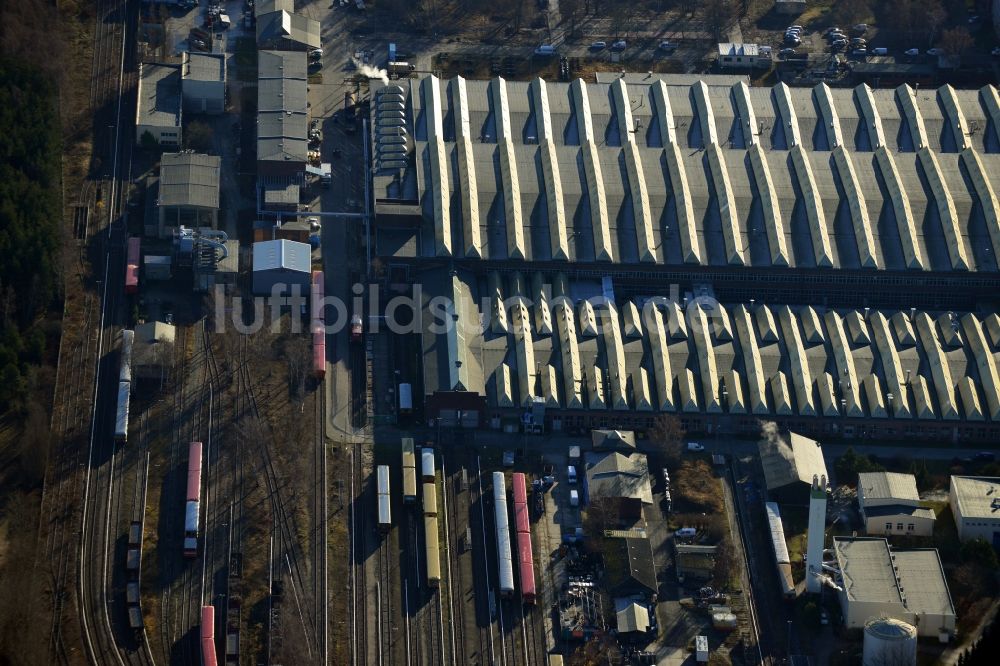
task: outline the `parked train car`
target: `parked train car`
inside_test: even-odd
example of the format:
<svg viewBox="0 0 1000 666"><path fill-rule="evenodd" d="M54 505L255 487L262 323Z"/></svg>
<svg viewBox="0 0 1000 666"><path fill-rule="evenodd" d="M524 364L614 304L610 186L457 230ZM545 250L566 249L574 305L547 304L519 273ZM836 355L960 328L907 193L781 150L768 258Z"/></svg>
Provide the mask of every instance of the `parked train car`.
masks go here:
<svg viewBox="0 0 1000 666"><path fill-rule="evenodd" d="M513 596L514 592L513 567L512 562L510 528L507 509L507 502L504 472L493 472L493 493L498 561L499 587L501 596L507 598Z"/></svg>
<svg viewBox="0 0 1000 666"><path fill-rule="evenodd" d="M782 596L786 599L795 599L795 587L792 577L791 566L778 505L773 502L767 502L765 506L769 527Z"/></svg>
<svg viewBox="0 0 1000 666"><path fill-rule="evenodd" d="M127 435L129 418L130 398L130 382L119 382L114 437L115 441L119 443L125 443L127 440Z"/></svg>
<svg viewBox="0 0 1000 666"><path fill-rule="evenodd" d="M425 553L427 580L428 587L439 587L441 576L438 527L438 520L436 516L425 516L424 520L425 530Z"/></svg>
<svg viewBox="0 0 1000 666"><path fill-rule="evenodd" d="M122 331L122 340L120 354L120 369L119 382L132 382L132 352L134 340L134 331L126 329Z"/></svg>
<svg viewBox="0 0 1000 666"><path fill-rule="evenodd" d="M217 658L215 642L215 611L214 606L202 606L201 623L201 644L202 666L217 666L218 663Z"/></svg>
<svg viewBox="0 0 1000 666"><path fill-rule="evenodd" d="M390 492L389 485L389 467L386 465L379 465L376 470L377 474L377 497L378 527L381 532L387 532L391 527Z"/></svg>
<svg viewBox="0 0 1000 666"><path fill-rule="evenodd" d="M403 484L403 499L405 503L415 503L417 496L416 463L413 438L407 437L401 438L402 462Z"/></svg>
<svg viewBox="0 0 1000 666"><path fill-rule="evenodd" d="M513 474L512 482L513 498L518 555L520 589L523 603L534 604L536 600L536 588L533 564L533 556L530 529L529 512L527 503L526 478L523 473L518 472Z"/></svg>
<svg viewBox="0 0 1000 666"><path fill-rule="evenodd" d="M321 381L325 378L326 368L326 350L325 317L323 301L324 295L323 271L313 271L312 276L311 303L311 322L310 327L312 338L313 362L313 372L315 377Z"/></svg>
<svg viewBox="0 0 1000 666"><path fill-rule="evenodd" d="M124 288L126 294L134 294L138 292L138 286L140 255L140 247L141 239L138 237L130 237L127 242L127 253L125 283Z"/></svg>
<svg viewBox="0 0 1000 666"><path fill-rule="evenodd" d="M433 482L435 479L435 456L433 448L428 447L424 447L421 452L421 477L424 482Z"/></svg>
<svg viewBox="0 0 1000 666"><path fill-rule="evenodd" d="M193 558L197 556L200 519L200 501L202 458L202 442L191 442L189 446L189 453L186 496L183 550L184 557Z"/></svg>
<svg viewBox="0 0 1000 666"><path fill-rule="evenodd" d="M400 383L398 387L398 399L399 403L398 407L400 416L409 416L412 412L413 407L412 400L412 385L409 383Z"/></svg>
<svg viewBox="0 0 1000 666"><path fill-rule="evenodd" d="M432 482L423 482L423 510L425 516L437 516L438 511L437 509L436 484Z"/></svg>

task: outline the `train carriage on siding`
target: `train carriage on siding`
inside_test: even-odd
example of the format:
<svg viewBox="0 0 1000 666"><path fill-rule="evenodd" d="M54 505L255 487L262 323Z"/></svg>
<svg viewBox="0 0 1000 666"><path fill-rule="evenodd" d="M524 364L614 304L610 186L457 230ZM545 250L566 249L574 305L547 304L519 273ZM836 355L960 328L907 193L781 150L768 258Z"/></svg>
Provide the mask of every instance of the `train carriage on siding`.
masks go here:
<svg viewBox="0 0 1000 666"><path fill-rule="evenodd" d="M134 331L126 329L122 331L122 338L120 358L120 371L119 382L132 382L132 352L134 340Z"/></svg>
<svg viewBox="0 0 1000 666"><path fill-rule="evenodd" d="M441 577L438 529L438 521L437 517L431 516L425 516L424 520L425 530L425 554L427 578L427 585L430 587L438 587L440 583Z"/></svg>
<svg viewBox="0 0 1000 666"><path fill-rule="evenodd" d="M130 382L119 382L118 390L114 438L117 443L125 443L127 439L130 403Z"/></svg>
<svg viewBox="0 0 1000 666"><path fill-rule="evenodd" d="M130 237L127 242L127 252L125 282L124 289L126 294L134 294L138 292L139 265L140 257L140 247L141 239L138 237Z"/></svg>
<svg viewBox="0 0 1000 666"><path fill-rule="evenodd" d="M526 478L523 473L514 473L512 480L513 498L518 556L519 579L522 601L529 604L534 604L536 599L536 589L533 565L533 558L528 505L527 507Z"/></svg>
<svg viewBox="0 0 1000 666"><path fill-rule="evenodd" d="M190 442L189 452L184 530L183 553L186 558L193 558L197 556L200 519L200 501L202 458L202 442Z"/></svg>
<svg viewBox="0 0 1000 666"><path fill-rule="evenodd" d="M402 459L403 489L403 500L407 503L415 503L417 496L416 463L413 438L405 437L401 439Z"/></svg>
<svg viewBox="0 0 1000 666"><path fill-rule="evenodd" d="M436 484L431 482L426 482L422 484L423 486L423 510L425 516L437 516L438 511L437 509Z"/></svg>
<svg viewBox="0 0 1000 666"><path fill-rule="evenodd" d="M203 606L201 614L201 628L200 626L202 666L217 666L218 663L217 658L215 642L215 611L214 606Z"/></svg>
<svg viewBox="0 0 1000 666"><path fill-rule="evenodd" d="M324 294L323 271L313 271L310 296L311 300L310 308L311 312L310 327L312 338L313 364L313 372L315 377L320 380L325 379L326 365L326 351L325 316L323 303Z"/></svg>
<svg viewBox="0 0 1000 666"><path fill-rule="evenodd" d="M503 472L493 472L493 493L495 520L498 560L499 588L501 596L507 598L511 597L514 592L513 566L512 562L510 528L508 516L505 478Z"/></svg>
<svg viewBox="0 0 1000 666"><path fill-rule="evenodd" d="M381 532L387 532L391 527L391 514L390 501L389 478L389 466L380 464L377 468L377 497L378 525Z"/></svg>
<svg viewBox="0 0 1000 666"><path fill-rule="evenodd" d="M433 482L435 479L435 456L433 448L427 447L423 447L421 454L421 474L423 482Z"/></svg>

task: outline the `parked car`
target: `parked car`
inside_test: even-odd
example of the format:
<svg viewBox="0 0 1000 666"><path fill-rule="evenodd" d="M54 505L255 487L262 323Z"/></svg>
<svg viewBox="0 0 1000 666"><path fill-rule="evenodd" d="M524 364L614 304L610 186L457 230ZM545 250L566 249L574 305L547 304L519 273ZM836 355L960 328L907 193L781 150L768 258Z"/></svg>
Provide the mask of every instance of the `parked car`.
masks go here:
<svg viewBox="0 0 1000 666"><path fill-rule="evenodd" d="M514 464L514 452L511 450L505 450L503 453L503 467L512 467Z"/></svg>
<svg viewBox="0 0 1000 666"><path fill-rule="evenodd" d="M792 36L786 35L785 37L784 44L792 46L797 46L801 45L801 40L796 36Z"/></svg>
<svg viewBox="0 0 1000 666"><path fill-rule="evenodd" d="M867 49L863 47L859 48L851 50L851 55L857 57L867 57L868 53Z"/></svg>
<svg viewBox="0 0 1000 666"><path fill-rule="evenodd" d="M699 443L695 442L687 442L687 451L692 452L702 452L705 450L704 446Z"/></svg>
<svg viewBox="0 0 1000 666"><path fill-rule="evenodd" d="M821 609L820 614L820 624L825 626L830 624L830 615L826 609Z"/></svg>
<svg viewBox="0 0 1000 666"><path fill-rule="evenodd" d="M888 48L881 47L871 49L871 52L873 55L882 56L888 55Z"/></svg>
<svg viewBox="0 0 1000 666"><path fill-rule="evenodd" d="M935 56L935 57L944 55L945 53L944 49L934 47L927 50L926 54L930 56Z"/></svg>
<svg viewBox="0 0 1000 666"><path fill-rule="evenodd" d="M917 56L921 53L920 52L918 48L910 48L905 51L904 54L911 57Z"/></svg>
<svg viewBox="0 0 1000 666"><path fill-rule="evenodd" d="M678 46L668 40L664 40L659 43L658 48L663 51L667 53L671 53L675 51Z"/></svg>
<svg viewBox="0 0 1000 666"><path fill-rule="evenodd" d="M853 25L851 31L857 35L861 35L865 34L868 30L868 25L861 23Z"/></svg>
<svg viewBox="0 0 1000 666"><path fill-rule="evenodd" d="M590 50L595 51L599 51L604 49L607 47L607 43L604 41L594 41L590 46Z"/></svg>
<svg viewBox="0 0 1000 666"><path fill-rule="evenodd" d="M577 484L577 471L575 466L571 465L567 469L567 478L569 484Z"/></svg>
<svg viewBox="0 0 1000 666"><path fill-rule="evenodd" d="M316 231L320 229L320 221L318 217L308 217L307 220L311 231Z"/></svg>
<svg viewBox="0 0 1000 666"><path fill-rule="evenodd" d="M782 48L779 52L779 57L784 58L795 55L796 53L795 48Z"/></svg>
<svg viewBox="0 0 1000 666"><path fill-rule="evenodd" d="M975 460L981 462L991 462L995 460L995 454L991 452L982 451L984 452L978 452L974 457Z"/></svg>
<svg viewBox="0 0 1000 666"><path fill-rule="evenodd" d="M624 51L627 47L627 42L624 40L619 40L614 42L611 46L611 50L616 51Z"/></svg>
<svg viewBox="0 0 1000 666"><path fill-rule="evenodd" d="M847 46L847 40L838 40L831 44L831 51L838 52L845 49Z"/></svg>
<svg viewBox="0 0 1000 666"><path fill-rule="evenodd" d="M842 31L839 27L833 26L832 26L826 29L823 34L826 36L828 36L833 33L841 33Z"/></svg>

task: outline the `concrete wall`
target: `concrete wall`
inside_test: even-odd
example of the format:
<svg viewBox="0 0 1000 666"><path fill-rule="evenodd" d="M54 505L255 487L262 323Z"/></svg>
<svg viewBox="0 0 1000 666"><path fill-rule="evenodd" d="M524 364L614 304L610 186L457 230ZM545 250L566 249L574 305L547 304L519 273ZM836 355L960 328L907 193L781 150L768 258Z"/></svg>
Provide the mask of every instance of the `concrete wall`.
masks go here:
<svg viewBox="0 0 1000 666"><path fill-rule="evenodd" d="M136 130L136 143L141 145L142 137L147 130L158 142L163 148L176 147L182 146L182 132L181 127L159 127L143 125L137 125Z"/></svg>
<svg viewBox="0 0 1000 666"><path fill-rule="evenodd" d="M273 286L280 283L286 284L285 293L288 294L292 285L300 285L299 294L304 298L308 298L311 276L308 272L301 273L284 270L269 270L267 271L257 271L253 273L253 290L254 294L267 296L271 294Z"/></svg>

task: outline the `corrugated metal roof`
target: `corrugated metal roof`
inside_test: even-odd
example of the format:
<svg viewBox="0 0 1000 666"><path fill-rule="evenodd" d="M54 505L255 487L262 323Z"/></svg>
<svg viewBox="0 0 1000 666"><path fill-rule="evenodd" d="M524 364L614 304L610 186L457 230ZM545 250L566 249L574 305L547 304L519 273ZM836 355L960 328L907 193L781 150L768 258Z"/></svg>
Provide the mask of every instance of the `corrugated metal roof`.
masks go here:
<svg viewBox="0 0 1000 666"><path fill-rule="evenodd" d="M888 544L885 539L854 538L834 537L833 543L843 582L844 590L849 600L873 603L902 605L902 600Z"/></svg>
<svg viewBox="0 0 1000 666"><path fill-rule="evenodd" d="M276 40L287 39L305 45L310 48L320 48L320 26L319 22L301 15L285 11L274 11L266 14L257 14L257 41L259 45L270 44Z"/></svg>
<svg viewBox="0 0 1000 666"><path fill-rule="evenodd" d="M919 501L919 496L914 475L890 472L859 473L858 486L866 501L873 500L882 500Z"/></svg>
<svg viewBox="0 0 1000 666"><path fill-rule="evenodd" d="M302 52L265 50L260 50L258 54L258 79L286 78L306 80L308 75L308 65L306 53Z"/></svg>
<svg viewBox="0 0 1000 666"><path fill-rule="evenodd" d="M182 153L166 153L162 155L158 202L160 206L186 206L218 209L219 203L221 157L188 152Z"/></svg>
<svg viewBox="0 0 1000 666"><path fill-rule="evenodd" d="M311 249L308 244L282 239L283 240L261 241L253 244L253 272L279 270L309 273L311 269Z"/></svg>

